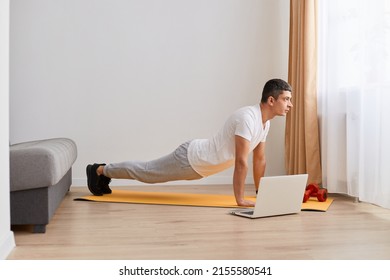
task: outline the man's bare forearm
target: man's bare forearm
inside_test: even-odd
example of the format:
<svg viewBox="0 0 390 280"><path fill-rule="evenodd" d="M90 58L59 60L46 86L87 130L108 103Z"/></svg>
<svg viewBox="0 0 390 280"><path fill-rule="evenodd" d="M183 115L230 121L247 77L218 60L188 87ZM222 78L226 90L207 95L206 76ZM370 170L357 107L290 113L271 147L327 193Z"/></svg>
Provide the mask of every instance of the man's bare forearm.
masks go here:
<svg viewBox="0 0 390 280"><path fill-rule="evenodd" d="M253 162L253 170L254 182L256 191L258 190L259 184L261 177L263 177L265 173L266 163L265 159L261 159Z"/></svg>
<svg viewBox="0 0 390 280"><path fill-rule="evenodd" d="M238 205L244 201L245 183L245 179L248 171L248 167L246 163L244 162L236 162L235 169L234 168L233 183L234 193L236 201Z"/></svg>

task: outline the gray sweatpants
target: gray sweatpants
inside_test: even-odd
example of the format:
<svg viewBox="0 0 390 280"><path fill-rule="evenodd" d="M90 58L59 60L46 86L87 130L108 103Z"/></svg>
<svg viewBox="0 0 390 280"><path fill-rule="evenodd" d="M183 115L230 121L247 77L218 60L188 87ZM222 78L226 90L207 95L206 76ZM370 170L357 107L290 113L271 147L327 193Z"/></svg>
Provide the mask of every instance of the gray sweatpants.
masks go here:
<svg viewBox="0 0 390 280"><path fill-rule="evenodd" d="M134 179L141 182L148 183L161 183L179 180L194 180L202 178L202 176L195 172L189 163L187 153L188 147L190 142L186 142L178 147L174 152L158 159L144 162L142 161L128 161L108 164L104 166L104 175L114 179Z"/></svg>

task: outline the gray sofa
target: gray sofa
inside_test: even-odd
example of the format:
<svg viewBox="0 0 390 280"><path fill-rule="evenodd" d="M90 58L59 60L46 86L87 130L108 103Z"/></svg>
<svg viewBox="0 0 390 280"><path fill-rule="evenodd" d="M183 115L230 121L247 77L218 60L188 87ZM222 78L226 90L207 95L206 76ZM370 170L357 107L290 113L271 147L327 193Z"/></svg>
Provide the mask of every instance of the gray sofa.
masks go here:
<svg viewBox="0 0 390 280"><path fill-rule="evenodd" d="M72 183L72 166L77 157L77 148L76 144L73 140L66 138L54 138L20 143L10 146L10 187L11 225L33 225L33 232L40 233L44 233L47 225L69 190Z"/></svg>

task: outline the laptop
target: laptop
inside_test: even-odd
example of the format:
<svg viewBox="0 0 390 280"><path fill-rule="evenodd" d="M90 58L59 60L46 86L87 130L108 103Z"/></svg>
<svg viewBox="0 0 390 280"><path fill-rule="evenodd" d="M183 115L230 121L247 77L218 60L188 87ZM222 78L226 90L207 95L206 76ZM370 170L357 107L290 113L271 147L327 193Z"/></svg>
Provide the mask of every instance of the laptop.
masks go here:
<svg viewBox="0 0 390 280"><path fill-rule="evenodd" d="M294 214L295 214L301 211L302 204L308 178L308 174L301 174L297 175L274 176L266 177L261 177L256 202L254 209L239 209L231 211L230 214L250 218L258 218Z"/></svg>

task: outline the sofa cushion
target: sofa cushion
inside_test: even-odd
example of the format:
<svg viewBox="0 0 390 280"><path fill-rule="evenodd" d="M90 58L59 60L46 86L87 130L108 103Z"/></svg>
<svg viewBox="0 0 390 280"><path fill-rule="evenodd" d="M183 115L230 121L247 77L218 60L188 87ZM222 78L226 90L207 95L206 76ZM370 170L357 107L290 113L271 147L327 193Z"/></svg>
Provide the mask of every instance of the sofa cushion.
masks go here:
<svg viewBox="0 0 390 280"><path fill-rule="evenodd" d="M51 186L57 184L68 171L76 160L77 156L77 148L75 143L73 140L66 138L55 138L49 139L19 143L10 146L10 187L11 191L23 190Z"/></svg>

